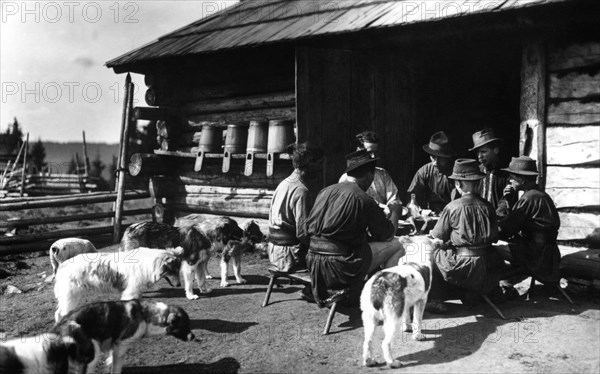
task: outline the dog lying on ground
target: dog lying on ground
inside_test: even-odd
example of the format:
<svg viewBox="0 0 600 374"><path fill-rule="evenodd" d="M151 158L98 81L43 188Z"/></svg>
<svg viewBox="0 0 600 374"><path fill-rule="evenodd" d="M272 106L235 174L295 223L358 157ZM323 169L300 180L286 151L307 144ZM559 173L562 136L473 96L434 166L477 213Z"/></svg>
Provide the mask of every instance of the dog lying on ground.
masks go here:
<svg viewBox="0 0 600 374"><path fill-rule="evenodd" d="M35 336L11 339L0 344L0 373L23 374L58 373L85 373L87 365L94 359L94 348L92 342L79 331L73 331L63 336L52 333L47 333Z"/></svg>
<svg viewBox="0 0 600 374"><path fill-rule="evenodd" d="M127 300L141 298L142 293L147 290L162 278L166 278L169 283L174 282L179 285L179 274L183 249L179 247L174 249L166 250L142 248L126 253L119 252L111 253L96 253L94 258L85 254L77 255L70 261L65 262L60 265L56 274L54 291L58 306L55 315L57 321L80 304L81 298L90 292L105 293L120 293L121 300Z"/></svg>
<svg viewBox="0 0 600 374"><path fill-rule="evenodd" d="M402 324L404 332L411 326L413 340L423 340L424 337L421 332L423 315L432 279L432 251L444 244L441 240L420 236L411 237L405 236L400 239L404 247L406 255L400 259L398 266L382 270L377 273L369 279L362 290L360 304L365 335L363 347L363 365L368 366L376 365L371 353L371 344L374 332L379 321L383 321L384 338L382 344L383 355L386 362L391 368L399 368L402 364L391 356L390 349L395 334ZM410 323L410 308L414 308L413 323Z"/></svg>
<svg viewBox="0 0 600 374"><path fill-rule="evenodd" d="M167 305L163 303L149 303L136 300L127 301L120 301L98 302L85 305L72 311L60 320L52 329L52 333L62 335L70 335L74 331L80 331L88 337L93 345L94 353L93 359L88 366L89 373L94 370L101 353L109 353L105 364L111 368L111 373L120 374L124 363L122 359L128 347L138 340L148 336L159 335L169 335L184 341L192 341L196 339L190 328L190 318L182 308Z"/></svg>
<svg viewBox="0 0 600 374"><path fill-rule="evenodd" d="M89 240L78 238L64 238L56 241L52 244L49 250L49 258L55 275L59 265L63 262L79 254L88 253L95 253L98 251L95 247Z"/></svg>
<svg viewBox="0 0 600 374"><path fill-rule="evenodd" d="M212 290L206 286L205 275L206 264L210 257L210 253L211 243L203 231L191 222L185 222L179 227L174 227L167 224L150 222L141 222L132 225L127 228L121 241L121 249L124 251L130 251L136 248L145 247L164 249L179 247L183 248L181 271L183 275L185 292L186 298L191 300L199 298L193 291L193 280L195 276L200 293L210 293Z"/></svg>

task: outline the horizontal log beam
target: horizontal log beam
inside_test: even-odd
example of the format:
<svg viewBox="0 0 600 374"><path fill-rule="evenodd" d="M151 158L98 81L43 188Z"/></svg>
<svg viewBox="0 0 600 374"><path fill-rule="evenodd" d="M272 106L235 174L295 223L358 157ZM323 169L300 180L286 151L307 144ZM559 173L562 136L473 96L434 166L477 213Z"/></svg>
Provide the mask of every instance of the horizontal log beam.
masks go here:
<svg viewBox="0 0 600 374"><path fill-rule="evenodd" d="M546 177L547 179L546 188L570 188L574 189L581 188L600 189L600 170L596 168L566 167L548 166L546 170Z"/></svg>
<svg viewBox="0 0 600 374"><path fill-rule="evenodd" d="M3 202L0 206L0 211L11 211L27 209L34 209L72 205L76 205L116 201L117 193L115 192L108 192L110 193L87 194L69 195L47 199L39 199L14 202ZM131 191L126 191L123 197L127 200L132 200L148 198L150 196L147 191L139 190L133 190Z"/></svg>
<svg viewBox="0 0 600 374"><path fill-rule="evenodd" d="M202 121L215 122L232 123L247 122L255 120L269 120L273 119L286 120L296 120L296 107L283 107L281 108L273 108L221 113L216 113L198 114L191 112L183 113L191 122L204 122Z"/></svg>
<svg viewBox="0 0 600 374"><path fill-rule="evenodd" d="M182 184L171 178L163 177L155 177L150 179L150 190L154 198L173 197L181 195L188 195L199 194L219 196L226 198L232 198L237 196L241 196L253 198L259 198L272 197L274 189L258 188L230 187L225 187L209 185L190 185Z"/></svg>
<svg viewBox="0 0 600 374"><path fill-rule="evenodd" d="M584 213L571 213L559 212L561 224L558 234L558 240L577 240L586 241L590 243L600 243L600 214Z"/></svg>
<svg viewBox="0 0 600 374"><path fill-rule="evenodd" d="M295 107L295 91L284 91L286 92L271 93L263 95L259 95L206 101L190 102L183 106L182 110L184 113L203 114L209 114L224 113L236 111L244 111L262 109L288 107Z"/></svg>
<svg viewBox="0 0 600 374"><path fill-rule="evenodd" d="M600 161L600 126L569 127L567 126L553 126L547 128L546 133L547 155L547 165L572 165L596 163Z"/></svg>
<svg viewBox="0 0 600 374"><path fill-rule="evenodd" d="M582 188L546 188L546 191L553 200L557 208L565 208L600 207L600 189Z"/></svg>
<svg viewBox="0 0 600 374"><path fill-rule="evenodd" d="M596 72L593 76L586 73L573 72L566 75L563 75L555 73L550 75L550 98L557 99L578 99L600 95L600 72Z"/></svg>
<svg viewBox="0 0 600 374"><path fill-rule="evenodd" d="M7 228L20 227L34 225L59 223L99 219L110 218L114 217L115 213L114 211L110 211L106 212L100 212L83 214L65 215L50 217L31 218L27 219L19 218L18 220L0 221L0 228ZM145 209L124 210L122 214L124 216L147 215L152 214L150 207Z"/></svg>
<svg viewBox="0 0 600 374"><path fill-rule="evenodd" d="M549 55L548 62L549 66L549 70L553 71L577 68L600 64L600 42L588 42L590 43L574 44L566 47L558 48L553 48Z"/></svg>
<svg viewBox="0 0 600 374"><path fill-rule="evenodd" d="M133 111L133 115L134 119L139 120L164 120L175 119L179 117L179 110L174 108L160 107L161 108L153 107L135 107Z"/></svg>
<svg viewBox="0 0 600 374"><path fill-rule="evenodd" d="M584 103L577 101L568 101L550 105L548 109L548 124L579 125L596 124L600 123L600 102L592 102Z"/></svg>
<svg viewBox="0 0 600 374"><path fill-rule="evenodd" d="M111 233L113 232L113 226L106 226L90 227L55 231L33 234L4 237L0 237L0 245L4 245L11 244L31 242L42 240L54 239L55 240L60 238L99 235ZM127 224L122 224L122 228L124 229L132 223Z"/></svg>
<svg viewBox="0 0 600 374"><path fill-rule="evenodd" d="M190 204L184 202L180 203L171 202L171 208L175 211L190 213L197 213L224 216L231 216L249 218L257 218L268 219L268 208L256 209L249 210L247 209L241 210L236 207L219 207L202 205Z"/></svg>

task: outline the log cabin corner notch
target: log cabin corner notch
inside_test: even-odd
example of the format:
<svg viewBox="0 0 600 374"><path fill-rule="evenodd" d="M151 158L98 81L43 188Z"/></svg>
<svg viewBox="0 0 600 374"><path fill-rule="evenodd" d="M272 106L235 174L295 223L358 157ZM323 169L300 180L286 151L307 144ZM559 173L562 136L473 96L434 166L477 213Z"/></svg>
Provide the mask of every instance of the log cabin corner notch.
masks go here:
<svg viewBox="0 0 600 374"><path fill-rule="evenodd" d="M563 223L558 239L580 248L598 247L600 240L600 93L599 89L600 43L596 31L600 22L600 2L585 0L541 0L500 2L486 8L484 0L471 2L471 8L441 8L436 12L406 7L408 2L375 0L357 3L340 1L333 10L321 1L293 2L302 12L284 17L276 11L283 2L244 2L164 36L154 42L106 63L118 73L134 72L146 75L148 109L140 109L140 116L159 120L162 158L175 159L169 176L156 172L152 181L162 193L156 199L175 215L190 211L237 215L242 211L261 217L268 215L268 195L291 169L291 163L280 164L269 178L262 169L246 177L242 162L232 159L229 173L222 173L219 161L210 161L200 174L193 171L200 122L205 121L232 123L269 119L290 119L297 123L298 140L317 140L327 146L321 187L335 182L343 170L343 155L353 149L353 134L368 127L382 134L382 162L402 192L426 157L420 149L434 131L446 130L466 156L471 141L470 134L483 127L494 127L504 140L506 157L527 154L538 160L542 184L558 205ZM243 17L251 9L255 16L250 20ZM206 191L211 186L223 189Z"/></svg>

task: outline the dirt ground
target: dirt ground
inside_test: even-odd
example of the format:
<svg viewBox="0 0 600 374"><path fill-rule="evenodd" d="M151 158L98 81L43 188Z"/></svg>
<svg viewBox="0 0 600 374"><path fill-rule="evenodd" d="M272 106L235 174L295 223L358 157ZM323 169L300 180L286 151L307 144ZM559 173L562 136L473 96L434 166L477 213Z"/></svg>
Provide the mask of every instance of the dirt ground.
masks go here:
<svg viewBox="0 0 600 374"><path fill-rule="evenodd" d="M242 272L249 284L220 288L218 262L212 259L209 268L215 279L209 280L213 292L194 301L185 300L183 289L172 288L163 280L143 296L147 299L164 302L182 307L190 314L193 332L203 340L199 342L182 342L170 337L148 338L133 346L126 355L124 373L367 373L392 370L385 367L365 368L361 366L363 330L359 309L340 309L336 315L329 336L322 333L328 310L299 299L301 286L281 282L284 287L274 289L269 306L261 307L268 281L267 260L256 253L244 255ZM600 300L597 294L587 292L572 293L577 305L570 305L564 298L545 294L541 285L536 285L535 294L530 300L522 299L499 305L509 320L500 320L489 306L482 304L469 310L458 301L449 303L449 313L443 316L425 313L424 330L426 342L413 342L407 333L398 334L391 352L406 365L394 371L405 372L508 373L517 372L600 373ZM43 277L52 273L47 255L36 257L13 257L10 262L0 260L0 267L12 269L15 274L0 280L0 339L43 333L52 326L55 306L52 283L45 283ZM378 328L375 341L376 360L383 362L380 347L382 332ZM8 285L16 286L24 292L19 294L4 294Z"/></svg>

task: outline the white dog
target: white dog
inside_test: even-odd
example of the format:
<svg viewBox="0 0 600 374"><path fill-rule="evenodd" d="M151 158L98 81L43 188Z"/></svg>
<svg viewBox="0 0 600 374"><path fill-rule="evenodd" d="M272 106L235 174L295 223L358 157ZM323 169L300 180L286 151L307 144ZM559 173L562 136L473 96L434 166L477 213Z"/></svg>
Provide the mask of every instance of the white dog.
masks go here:
<svg viewBox="0 0 600 374"><path fill-rule="evenodd" d="M0 344L0 373L21 373L28 374L51 373L85 373L86 366L94 359L94 347L90 339L86 337L80 332L75 331L63 336L52 333L46 333L41 335L26 337L21 337L9 340Z"/></svg>
<svg viewBox="0 0 600 374"><path fill-rule="evenodd" d="M421 332L423 314L431 284L432 276L432 250L444 244L441 240L420 236L411 237L405 236L400 239L406 251L407 255L400 259L398 266L382 270L369 279L362 290L360 304L365 336L363 347L363 365L368 366L376 365L371 353L371 344L374 332L379 321L383 321L384 338L382 344L383 355L386 362L391 368L399 368L402 364L397 360L393 359L390 352L391 343L402 322L405 331L412 326L412 335L414 340L423 340L424 337ZM413 319L414 323L410 323L410 308L414 308Z"/></svg>
<svg viewBox="0 0 600 374"><path fill-rule="evenodd" d="M94 253L98 251L93 244L88 240L79 238L64 238L56 241L52 244L49 250L49 258L55 275L60 264L69 259L79 254L88 253Z"/></svg>
<svg viewBox="0 0 600 374"><path fill-rule="evenodd" d="M72 261L65 262L60 265L56 275L54 291L58 304L55 316L56 321L78 306L82 297L90 292L105 293L120 293L122 300L139 299L143 293L162 278L166 278L169 283L173 282L179 285L179 273L181 265L182 248L178 247L174 249L165 250L145 248L140 248L127 252L81 254L73 257Z"/></svg>

